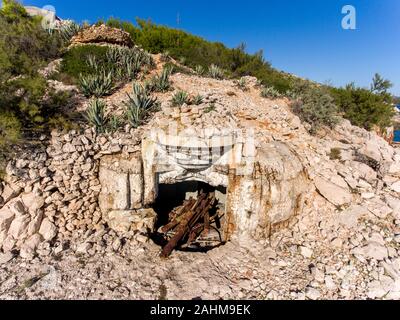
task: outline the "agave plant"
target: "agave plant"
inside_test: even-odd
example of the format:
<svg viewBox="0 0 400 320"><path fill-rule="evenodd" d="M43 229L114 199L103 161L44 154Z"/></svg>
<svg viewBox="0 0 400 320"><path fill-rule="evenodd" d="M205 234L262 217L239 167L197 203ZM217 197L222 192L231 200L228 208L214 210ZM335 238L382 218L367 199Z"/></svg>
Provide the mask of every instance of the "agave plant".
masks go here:
<svg viewBox="0 0 400 320"><path fill-rule="evenodd" d="M296 92L292 90L287 90L285 94L286 97L292 100L296 100L300 99L300 97L299 93Z"/></svg>
<svg viewBox="0 0 400 320"><path fill-rule="evenodd" d="M167 51L164 51L161 55L161 61L166 62L170 61L170 55L169 51L165 50Z"/></svg>
<svg viewBox="0 0 400 320"><path fill-rule="evenodd" d="M179 91L175 93L172 98L172 102L171 100L173 106L181 106L184 104L189 102L189 96L187 92L183 91Z"/></svg>
<svg viewBox="0 0 400 320"><path fill-rule="evenodd" d="M204 75L205 71L204 67L200 65L198 65L195 67L195 71L197 75Z"/></svg>
<svg viewBox="0 0 400 320"><path fill-rule="evenodd" d="M208 71L210 76L215 79L223 79L224 75L224 71L219 67L216 65L212 64L209 68L209 70Z"/></svg>
<svg viewBox="0 0 400 320"><path fill-rule="evenodd" d="M263 85L262 80L258 79L257 78L256 87L261 88Z"/></svg>
<svg viewBox="0 0 400 320"><path fill-rule="evenodd" d="M65 21L62 26L58 31L63 41L68 42L70 41L72 37L76 35L82 28L80 25L72 21Z"/></svg>
<svg viewBox="0 0 400 320"><path fill-rule="evenodd" d="M130 80L131 80L135 79L140 71L141 67L141 64L139 60L135 60L137 61L127 61L125 65L126 77Z"/></svg>
<svg viewBox="0 0 400 320"><path fill-rule="evenodd" d="M92 75L80 75L79 80L79 84L82 91L85 96L88 97L94 96L98 98L110 94L113 88L113 80L111 72L107 73L105 71Z"/></svg>
<svg viewBox="0 0 400 320"><path fill-rule="evenodd" d="M111 47L107 50L106 55L107 61L111 63L112 64L118 64L120 60L121 56L121 49L118 47L115 46Z"/></svg>
<svg viewBox="0 0 400 320"><path fill-rule="evenodd" d="M216 110L216 107L214 103L211 103L204 111L204 113L208 113L212 112Z"/></svg>
<svg viewBox="0 0 400 320"><path fill-rule="evenodd" d="M244 91L248 90L247 85L246 79L243 77L239 79L236 83L239 88Z"/></svg>
<svg viewBox="0 0 400 320"><path fill-rule="evenodd" d="M199 94L195 96L192 101L193 101L193 104L198 105L202 104L204 99L203 96L202 96Z"/></svg>
<svg viewBox="0 0 400 320"><path fill-rule="evenodd" d="M100 71L100 65L95 55L91 55L91 54L87 56L86 61L87 66L88 66L97 73Z"/></svg>
<svg viewBox="0 0 400 320"><path fill-rule="evenodd" d="M89 102L89 105L85 116L87 120L91 125L95 127L95 128L98 133L102 133L105 132L107 123L108 120L105 112L106 110L106 103L100 99L94 99Z"/></svg>
<svg viewBox="0 0 400 320"><path fill-rule="evenodd" d="M125 102L127 118L132 127L136 128L143 124L148 115L151 111L155 111L159 108L159 104L157 103L157 99L149 96L148 91L143 86L138 83L133 83L133 91L132 95L128 95L128 100L129 101Z"/></svg>
<svg viewBox="0 0 400 320"><path fill-rule="evenodd" d="M149 88L153 91L159 92L163 92L168 91L171 87L170 78L169 80L170 76L171 75L173 70L172 67L165 67L160 75L153 77L151 81L148 85Z"/></svg>
<svg viewBox="0 0 400 320"><path fill-rule="evenodd" d="M179 63L182 65L186 65L187 60L186 57L180 57L179 59Z"/></svg>
<svg viewBox="0 0 400 320"><path fill-rule="evenodd" d="M151 67L154 67L155 65L155 64L154 60L152 56L149 52L145 51L140 51L142 62L143 60L143 63Z"/></svg>
<svg viewBox="0 0 400 320"><path fill-rule="evenodd" d="M108 128L110 132L116 132L121 126L123 122L123 120L120 116L116 115L112 115L109 120L108 124Z"/></svg>
<svg viewBox="0 0 400 320"><path fill-rule="evenodd" d="M266 87L262 89L261 94L262 97L265 98L275 99L281 97L281 94L275 88L271 87Z"/></svg>

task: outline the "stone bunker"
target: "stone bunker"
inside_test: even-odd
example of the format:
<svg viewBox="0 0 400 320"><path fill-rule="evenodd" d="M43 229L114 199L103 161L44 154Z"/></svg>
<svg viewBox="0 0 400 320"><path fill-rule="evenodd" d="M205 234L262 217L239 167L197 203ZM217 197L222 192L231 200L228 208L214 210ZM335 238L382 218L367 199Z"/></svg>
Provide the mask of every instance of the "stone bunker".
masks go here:
<svg viewBox="0 0 400 320"><path fill-rule="evenodd" d="M251 134L237 130L204 129L193 134L169 130L154 128L143 138L141 150L127 157L120 155L106 155L100 159L99 179L102 187L99 199L100 208L104 218L112 229L120 232L137 231L152 235L165 218L165 213L180 202L197 197L200 191L210 191L215 195L222 215L219 231L222 243L230 240L245 241L252 239L259 240L268 237L274 228L287 221L301 210L303 195L307 189L308 180L300 160L295 153L287 144L280 142L259 145Z"/></svg>

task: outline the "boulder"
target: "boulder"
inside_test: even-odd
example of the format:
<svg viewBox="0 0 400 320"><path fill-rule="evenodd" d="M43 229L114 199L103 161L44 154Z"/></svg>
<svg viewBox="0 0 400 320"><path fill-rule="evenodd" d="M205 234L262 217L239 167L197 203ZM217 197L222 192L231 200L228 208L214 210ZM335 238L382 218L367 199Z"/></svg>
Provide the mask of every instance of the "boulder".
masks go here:
<svg viewBox="0 0 400 320"><path fill-rule="evenodd" d="M51 241L57 234L57 229L55 225L47 218L44 218L40 227L39 232L43 237L46 241Z"/></svg>
<svg viewBox="0 0 400 320"><path fill-rule="evenodd" d="M6 184L2 193L3 202L6 203L7 203L11 200L16 197L21 193L22 189L19 187L15 185Z"/></svg>
<svg viewBox="0 0 400 320"><path fill-rule="evenodd" d="M372 168L365 164L360 162L354 161L350 163L350 164L353 169L357 170L359 177L365 180L370 183L373 183L377 178L377 173Z"/></svg>
<svg viewBox="0 0 400 320"><path fill-rule="evenodd" d="M5 207L3 207L0 211L0 233L4 232L8 232L8 230L11 224L14 219L15 215L9 208Z"/></svg>
<svg viewBox="0 0 400 320"><path fill-rule="evenodd" d="M112 156L105 156L101 158L99 173L99 180L102 188L99 197L99 205L103 215L112 210L134 210L142 207L143 183L142 165L141 158L135 154L128 159L125 159L118 155Z"/></svg>
<svg viewBox="0 0 400 320"><path fill-rule="evenodd" d="M26 214L18 216L12 221L12 222L8 231L8 234L12 236L15 239L19 239L23 237L27 230L27 227L30 221L30 216Z"/></svg>
<svg viewBox="0 0 400 320"><path fill-rule="evenodd" d="M391 187L391 191L392 190L398 193L400 193L400 181L397 182L391 185L390 189Z"/></svg>
<svg viewBox="0 0 400 320"><path fill-rule="evenodd" d="M71 40L71 44L93 44L102 43L118 45L132 47L133 43L129 33L124 31L120 29L109 27L103 24L99 26L94 25L81 31L75 36Z"/></svg>
<svg viewBox="0 0 400 320"><path fill-rule="evenodd" d="M325 178L320 177L316 177L314 180L315 185L320 194L327 200L331 203L336 206L342 206L351 202L353 199L352 195L347 186L346 182L340 177L336 176L336 180L342 180L340 186L336 183L332 182L332 180L328 180Z"/></svg>
<svg viewBox="0 0 400 320"><path fill-rule="evenodd" d="M25 259L31 259L34 257L36 250L37 249L39 245L43 240L42 236L39 234L33 234L22 246L20 252L20 256Z"/></svg>
<svg viewBox="0 0 400 320"><path fill-rule="evenodd" d="M142 209L140 210L115 210L108 213L108 220L110 228L117 232L124 233L130 231L137 231L145 234L150 233L154 231L157 219L157 215L153 209Z"/></svg>
<svg viewBox="0 0 400 320"><path fill-rule="evenodd" d="M357 227L359 219L364 216L368 215L368 208L358 205L353 205L338 215L338 219L336 221L342 225L343 226L349 228L353 228Z"/></svg>
<svg viewBox="0 0 400 320"><path fill-rule="evenodd" d="M382 155L380 151L379 146L376 142L375 140L367 140L366 144L359 150L359 153L365 156L374 160L379 163L382 161Z"/></svg>
<svg viewBox="0 0 400 320"><path fill-rule="evenodd" d="M0 265L3 264L4 264L10 261L14 258L14 254L10 252L5 252L7 253L0 253Z"/></svg>
<svg viewBox="0 0 400 320"><path fill-rule="evenodd" d="M366 245L363 249L363 254L366 258L378 260L383 260L387 258L388 258L388 251L386 247L376 242L372 241L370 241L367 246Z"/></svg>

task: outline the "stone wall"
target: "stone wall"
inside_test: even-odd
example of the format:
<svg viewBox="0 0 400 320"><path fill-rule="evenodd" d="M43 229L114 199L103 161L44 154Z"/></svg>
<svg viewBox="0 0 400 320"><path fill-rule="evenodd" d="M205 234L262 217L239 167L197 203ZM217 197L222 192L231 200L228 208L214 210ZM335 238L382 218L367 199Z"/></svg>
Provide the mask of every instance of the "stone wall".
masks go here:
<svg viewBox="0 0 400 320"><path fill-rule="evenodd" d="M103 217L99 203L99 198L101 187L99 176L100 160L103 156L105 160L113 153L128 156L140 150L140 140L134 137L135 133L121 133L111 136L97 135L93 130L89 129L81 133L74 131L64 134L54 131L44 150L24 153L9 163L6 169L7 173L5 181L0 184L0 248L4 251L21 250L21 255L28 257L34 254L35 250L42 248L47 249L57 241L66 241L86 238L94 232L104 229L107 217Z"/></svg>

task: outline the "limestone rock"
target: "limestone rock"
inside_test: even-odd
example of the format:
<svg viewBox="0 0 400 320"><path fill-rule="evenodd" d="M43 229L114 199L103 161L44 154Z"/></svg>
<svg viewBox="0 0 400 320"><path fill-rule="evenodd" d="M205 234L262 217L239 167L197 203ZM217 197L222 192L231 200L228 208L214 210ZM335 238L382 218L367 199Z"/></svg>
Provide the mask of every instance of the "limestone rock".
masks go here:
<svg viewBox="0 0 400 320"><path fill-rule="evenodd" d="M368 245L363 248L363 253L365 257L370 258L377 260L383 260L387 258L388 258L388 251L386 247L376 242L371 241Z"/></svg>
<svg viewBox="0 0 400 320"><path fill-rule="evenodd" d="M133 210L117 211L112 211L108 213L108 219L110 227L114 230L118 232L123 233L130 231L137 231L142 232L146 234L149 232L153 232L154 230L157 219L157 215L153 209L143 209L135 211Z"/></svg>
<svg viewBox="0 0 400 320"><path fill-rule="evenodd" d="M396 192L399 193L400 193L400 181L397 182L391 185L391 189Z"/></svg>
<svg viewBox="0 0 400 320"><path fill-rule="evenodd" d="M5 207L3 207L0 211L0 233L4 232L8 232L8 230L11 224L14 219L15 215L9 208Z"/></svg>
<svg viewBox="0 0 400 320"><path fill-rule="evenodd" d="M21 215L15 218L12 222L9 228L8 233L10 235L15 239L19 239L25 232L26 234L27 227L30 221L30 216L26 214L25 215Z"/></svg>
<svg viewBox="0 0 400 320"><path fill-rule="evenodd" d="M4 264L10 261L14 258L14 254L10 252L5 252L7 253L0 253L0 265L3 264Z"/></svg>
<svg viewBox="0 0 400 320"><path fill-rule="evenodd" d="M99 199L100 210L105 214L111 210L131 210L140 208L142 206L143 182L143 177L141 159L138 155L132 155L129 159L125 159L119 156L104 156L101 160L99 174L99 180L102 187Z"/></svg>
<svg viewBox="0 0 400 320"><path fill-rule="evenodd" d="M343 185L340 186L324 178L317 177L313 180L317 189L323 197L325 197L328 201L337 206L342 206L351 202L353 198L349 190ZM338 179L341 180L340 176ZM342 179L344 183L345 184L344 180Z"/></svg>
<svg viewBox="0 0 400 320"><path fill-rule="evenodd" d="M39 245L43 240L42 236L38 234L35 234L28 238L22 246L20 252L20 256L25 259L29 259L29 260L33 258L35 254L35 252Z"/></svg>
<svg viewBox="0 0 400 320"><path fill-rule="evenodd" d="M109 27L103 24L99 26L94 25L81 31L75 36L71 40L72 44L90 44L103 43L119 45L123 46L132 47L133 43L129 33L119 29L115 28Z"/></svg>
<svg viewBox="0 0 400 320"><path fill-rule="evenodd" d="M51 241L57 234L57 229L55 225L47 218L44 218L40 227L39 232L43 237L46 241Z"/></svg>

